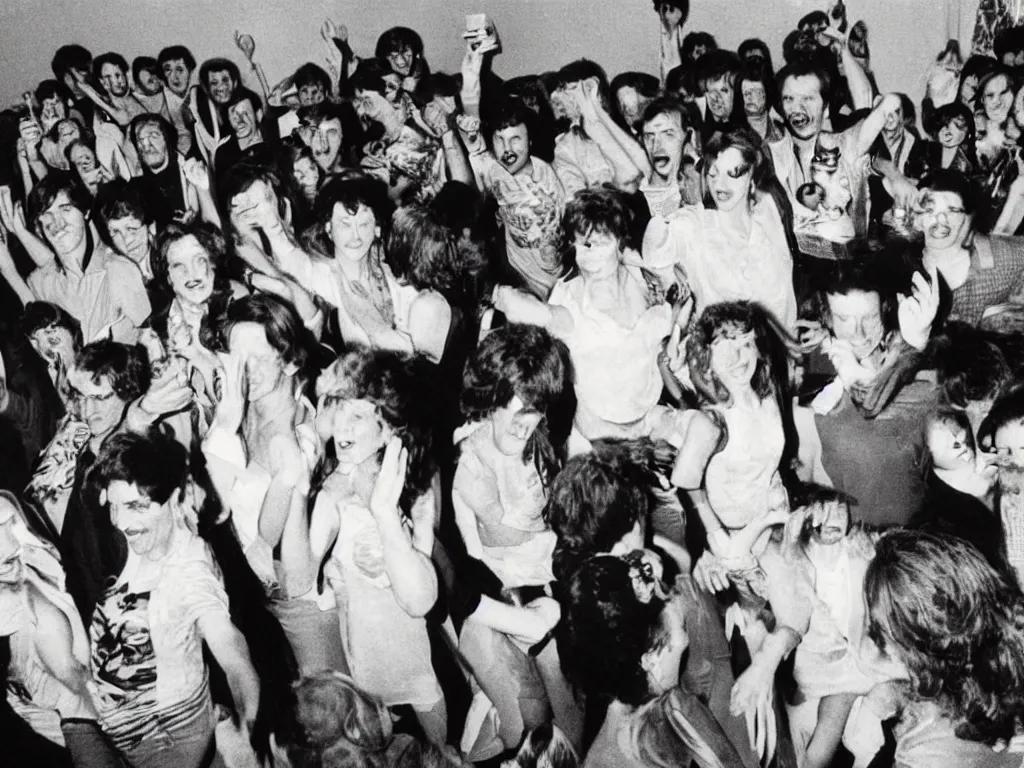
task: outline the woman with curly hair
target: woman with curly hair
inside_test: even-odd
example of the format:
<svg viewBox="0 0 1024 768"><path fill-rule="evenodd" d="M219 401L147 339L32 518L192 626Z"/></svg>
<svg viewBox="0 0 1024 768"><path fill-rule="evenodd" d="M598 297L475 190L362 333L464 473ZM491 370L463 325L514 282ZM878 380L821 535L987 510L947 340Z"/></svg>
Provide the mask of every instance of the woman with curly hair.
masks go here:
<svg viewBox="0 0 1024 768"><path fill-rule="evenodd" d="M679 687L680 666L689 643L682 599L664 584L660 565L642 550L620 557L601 555L583 562L566 584L567 601L563 632L558 641L566 677L587 696L588 704L606 704L605 720L584 761L585 768L633 768L695 764L703 768L743 765L741 758L710 711L697 696Z"/></svg>
<svg viewBox="0 0 1024 768"><path fill-rule="evenodd" d="M323 370L317 383L318 409L316 424L320 439L329 446L327 458L317 475L323 479L315 498L308 530L301 519L292 520L297 541L304 539L304 551L296 550L296 568L304 562L303 583L311 590L324 577L337 600L342 636L354 680L367 691L382 698L387 706L411 704L431 741L444 745L447 725L446 703L433 667L425 617L438 599L438 578L430 559L434 545L435 499L432 484L436 469L432 453L429 420L418 394L423 387L413 359L395 353L356 347Z"/></svg>
<svg viewBox="0 0 1024 768"><path fill-rule="evenodd" d="M1021 754L993 751L1013 738L1024 714L1024 597L992 568L972 545L953 537L899 529L888 533L877 542L875 556L866 570L864 592L871 636L886 654L904 664L910 676L897 729L896 763L913 768L926 768L955 765L967 768L1023 765Z"/></svg>
<svg viewBox="0 0 1024 768"><path fill-rule="evenodd" d="M314 213L315 223L308 233L315 252L325 255L316 261L310 287L335 309L340 335L347 344L357 344L403 353L416 353L436 363L443 356L452 318L451 308L439 292L419 290L398 280L385 260L384 250L393 208L382 183L368 178L334 178L320 189Z"/></svg>

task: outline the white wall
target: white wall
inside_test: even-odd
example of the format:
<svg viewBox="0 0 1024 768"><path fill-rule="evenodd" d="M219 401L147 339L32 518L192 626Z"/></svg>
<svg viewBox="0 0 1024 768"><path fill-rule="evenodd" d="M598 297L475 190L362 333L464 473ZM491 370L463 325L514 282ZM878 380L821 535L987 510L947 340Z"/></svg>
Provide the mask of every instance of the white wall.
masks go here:
<svg viewBox="0 0 1024 768"><path fill-rule="evenodd" d="M130 59L142 53L153 55L164 45L181 42L190 46L198 60L222 54L241 62L241 56L232 43L235 28L255 35L258 57L273 83L307 59L321 62L318 28L325 16L348 25L354 49L363 54L370 52L379 32L400 23L418 30L425 40L427 57L434 69L457 72L462 53L460 36L466 12L486 12L497 22L506 52L495 61L495 71L507 77L555 68L585 54L605 66L610 76L631 68L656 72L658 49L657 22L651 0L346 0L342 3L323 0L47 0L0 0L0 103L8 104L49 74L51 53L63 42L81 42L96 55L112 49ZM951 14L974 0L846 0L852 19L862 18L868 23L875 70L882 90L902 90L917 102L923 94L923 72L945 41ZM724 47L734 48L746 37L759 36L770 44L777 64L781 63L781 40L803 14L825 5L824 0L693 0L687 30L710 30Z"/></svg>

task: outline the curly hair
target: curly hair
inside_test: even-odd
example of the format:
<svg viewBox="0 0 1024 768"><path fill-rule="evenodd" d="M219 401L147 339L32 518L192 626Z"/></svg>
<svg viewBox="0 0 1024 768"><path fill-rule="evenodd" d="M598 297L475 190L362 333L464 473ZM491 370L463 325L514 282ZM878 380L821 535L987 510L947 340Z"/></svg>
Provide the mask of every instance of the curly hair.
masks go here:
<svg viewBox="0 0 1024 768"><path fill-rule="evenodd" d="M710 170L719 156L727 149L736 149L740 154L744 163L751 171L751 188L762 195L770 193L769 184L774 178L771 168L771 164L758 136L747 128L739 128L731 130L715 132L704 145L703 158L701 164L704 189L709 190L707 179ZM705 205L710 208L716 206L710 191L705 191Z"/></svg>
<svg viewBox="0 0 1024 768"><path fill-rule="evenodd" d="M566 204L561 223L564 276L568 277L576 274L575 240L577 236L585 237L593 233L604 234L615 239L620 249L625 249L631 241L634 213L625 194L609 186L579 190Z"/></svg>
<svg viewBox="0 0 1024 768"><path fill-rule="evenodd" d="M990 744L1013 737L1016 724L1024 714L1024 596L995 571L973 545L954 537L917 531L897 530L887 533L877 542L876 553L866 572L864 592L869 612L869 632L874 641L904 662L910 676L911 692L915 697L934 701L954 723L957 737Z"/></svg>
<svg viewBox="0 0 1024 768"><path fill-rule="evenodd" d="M150 383L150 371L145 350L141 345L127 345L107 339L101 339L88 344L81 348L76 356L75 367L89 374L93 383L98 384L101 377L107 377L115 394L127 404L142 396L148 390Z"/></svg>
<svg viewBox="0 0 1024 768"><path fill-rule="evenodd" d="M524 448L523 461L533 461L543 482L548 486L566 462L566 448L576 409L573 368L569 352L565 344L540 327L528 325L507 325L487 335L467 362L463 377L460 408L467 421L479 421L489 418L495 411L506 406L516 396L527 409L541 415L541 421Z"/></svg>
<svg viewBox="0 0 1024 768"><path fill-rule="evenodd" d="M565 612L557 640L563 670L570 684L599 703L615 701L638 707L653 698L646 671L642 665L642 656L666 643L668 634L662 620L665 602L655 597L645 604L637 598L630 575L630 566L622 559L607 554L587 559L576 569L566 586Z"/></svg>
<svg viewBox="0 0 1024 768"><path fill-rule="evenodd" d="M429 489L436 471L432 437L433 409L429 403L424 383L429 377L425 364L413 357L394 352L354 346L320 373L316 386L320 414L329 414L343 400L363 399L372 403L380 416L401 440L408 453L407 477L400 501L401 508L408 512L416 500ZM324 474L328 473L334 467L324 467Z"/></svg>
<svg viewBox="0 0 1024 768"><path fill-rule="evenodd" d="M86 482L98 491L107 489L112 482L119 481L134 485L151 501L161 505L166 504L175 492L183 493L189 470L188 451L172 435L155 432L146 435L124 432L110 437L103 445L95 462L89 471Z"/></svg>
<svg viewBox="0 0 1024 768"><path fill-rule="evenodd" d="M783 390L788 379L788 367L779 368L786 365L787 352L782 341L788 336L771 314L758 303L747 301L713 303L701 313L687 338L687 360L692 380L703 400L712 404L731 404L730 394L711 368L712 346L716 340L736 334L753 333L758 359L750 385L761 400Z"/></svg>
<svg viewBox="0 0 1024 768"><path fill-rule="evenodd" d="M579 562L593 554L609 551L639 524L645 539L650 532L651 518L655 511L679 503L673 494L663 491L659 477L669 475L676 452L667 442L641 438L632 440L606 439L594 441L591 451L570 458L551 484L543 514L544 519L559 538L553 566L556 578L564 580Z"/></svg>
<svg viewBox="0 0 1024 768"><path fill-rule="evenodd" d="M439 216L429 207L416 203L396 209L392 217L386 252L396 277L403 278L419 290L434 290L446 296L450 295L459 283L462 275L461 262L455 233L441 222Z"/></svg>

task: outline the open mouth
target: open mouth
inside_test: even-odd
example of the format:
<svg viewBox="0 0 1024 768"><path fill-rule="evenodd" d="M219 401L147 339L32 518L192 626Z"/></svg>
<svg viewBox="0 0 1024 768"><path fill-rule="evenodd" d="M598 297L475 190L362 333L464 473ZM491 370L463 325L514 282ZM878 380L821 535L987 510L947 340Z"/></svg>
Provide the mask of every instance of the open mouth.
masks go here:
<svg viewBox="0 0 1024 768"><path fill-rule="evenodd" d="M799 129L807 127L810 122L809 116L799 114L789 116L790 125L794 128Z"/></svg>
<svg viewBox="0 0 1024 768"><path fill-rule="evenodd" d="M949 226L937 225L929 229L929 235L935 239L943 239L949 236L953 232Z"/></svg>
<svg viewBox="0 0 1024 768"><path fill-rule="evenodd" d="M501 163L507 167L515 165L519 158L518 154L510 153L505 153L500 157Z"/></svg>

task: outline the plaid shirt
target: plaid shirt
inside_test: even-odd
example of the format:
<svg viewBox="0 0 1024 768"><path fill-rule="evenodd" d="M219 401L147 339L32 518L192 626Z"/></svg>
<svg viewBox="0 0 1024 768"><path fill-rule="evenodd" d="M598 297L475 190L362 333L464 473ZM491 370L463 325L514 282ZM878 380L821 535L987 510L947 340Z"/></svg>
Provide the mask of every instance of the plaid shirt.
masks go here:
<svg viewBox="0 0 1024 768"><path fill-rule="evenodd" d="M975 235L971 247L971 265L966 282L952 292L952 306L949 319L961 320L972 325L978 325L986 309L997 304L1012 303L1024 304L1024 237L994 236L979 235Z"/></svg>

